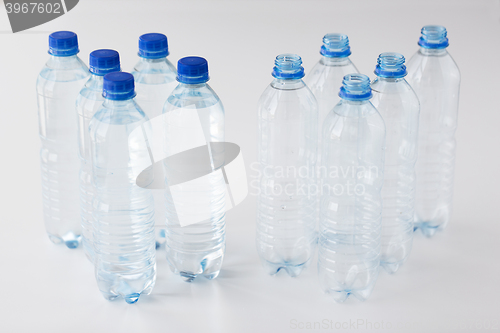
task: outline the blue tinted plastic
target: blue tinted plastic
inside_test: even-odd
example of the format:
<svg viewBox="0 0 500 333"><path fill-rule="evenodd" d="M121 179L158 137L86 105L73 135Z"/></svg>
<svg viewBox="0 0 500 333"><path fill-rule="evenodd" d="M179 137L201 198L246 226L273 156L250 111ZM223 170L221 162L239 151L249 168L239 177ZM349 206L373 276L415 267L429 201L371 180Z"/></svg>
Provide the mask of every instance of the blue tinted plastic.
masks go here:
<svg viewBox="0 0 500 333"><path fill-rule="evenodd" d="M163 34L159 33L147 33L149 34L144 34L139 37L139 51L138 55L141 57L151 59L163 58L169 55L168 46L168 41L167 37Z"/></svg>
<svg viewBox="0 0 500 333"><path fill-rule="evenodd" d="M120 71L120 60L118 51L107 49L99 49L101 50L96 50L90 53L89 60L89 71L96 75L102 76L108 73Z"/></svg>
<svg viewBox="0 0 500 333"><path fill-rule="evenodd" d="M208 81L209 79L208 64L207 60L201 57L193 56L188 57L184 57L178 61L177 72L178 73L177 80L182 83L189 84L195 84L204 83Z"/></svg>
<svg viewBox="0 0 500 333"><path fill-rule="evenodd" d="M299 79L303 78L305 74L302 65L302 61L301 57L295 54L281 54L276 57L275 62L275 66L273 69L272 76L278 79Z"/></svg>
<svg viewBox="0 0 500 333"><path fill-rule="evenodd" d="M110 100L126 100L135 97L134 80L132 74L124 72L114 72L105 75L103 85L103 97Z"/></svg>
<svg viewBox="0 0 500 333"><path fill-rule="evenodd" d="M79 52L77 35L73 32L67 31L59 31L53 33L49 35L49 54L56 56L71 56L76 54Z"/></svg>
<svg viewBox="0 0 500 333"><path fill-rule="evenodd" d="M403 55L398 53L391 52L387 52L379 55L376 68L374 72L378 77L389 78L401 78L406 76L407 74L405 63L405 59Z"/></svg>
<svg viewBox="0 0 500 333"><path fill-rule="evenodd" d="M369 78L363 74L349 74L344 76L340 90L339 95L342 99L356 101L369 100L372 96Z"/></svg>
<svg viewBox="0 0 500 333"><path fill-rule="evenodd" d="M446 28L442 26L433 25L424 26L421 30L421 36L418 43L421 47L432 49L440 49L445 48L449 46L449 42L447 36L447 32Z"/></svg>
<svg viewBox="0 0 500 333"><path fill-rule="evenodd" d="M332 33L328 33L323 38L323 44L319 53L327 57L348 57L351 53L348 36L344 34Z"/></svg>

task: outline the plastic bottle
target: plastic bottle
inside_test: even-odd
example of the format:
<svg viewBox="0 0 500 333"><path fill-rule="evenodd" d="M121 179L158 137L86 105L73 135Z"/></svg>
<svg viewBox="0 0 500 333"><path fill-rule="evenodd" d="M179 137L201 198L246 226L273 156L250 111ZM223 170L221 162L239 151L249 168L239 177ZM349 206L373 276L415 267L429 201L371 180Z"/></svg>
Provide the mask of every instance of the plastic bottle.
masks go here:
<svg viewBox="0 0 500 333"><path fill-rule="evenodd" d="M167 37L163 34L157 33L148 33L139 37L139 60L131 74L134 74L137 95L136 101L147 115L150 120L161 115L166 100L178 83L176 80L176 69L167 58L169 54L168 43ZM166 215L165 211L166 207L164 190L152 190L155 202L156 240L156 245L158 249L165 241L165 230L164 230ZM159 181L163 182L163 169L161 164L155 164L155 176Z"/></svg>
<svg viewBox="0 0 500 333"><path fill-rule="evenodd" d="M120 71L120 63L118 51L103 49L92 51L89 57L90 70L91 75L81 91L77 99L76 106L78 117L78 133L79 155L81 163L80 170L80 202L81 216L82 238L82 245L85 253L88 259L93 262L94 253L93 246L93 228L92 207L95 191L92 181L92 172L91 157L89 123L93 116L101 106L104 100L102 95L103 89L103 78L105 74L117 71Z"/></svg>
<svg viewBox="0 0 500 333"><path fill-rule="evenodd" d="M351 53L348 36L344 34L330 33L323 36L323 44L320 50L321 58L317 64L313 68L310 73L306 78L306 83L317 99L319 111L318 122L318 129L321 129L324 121L326 117L333 108L339 102L340 98L337 93L342 85L342 80L345 75L359 72L349 57ZM321 150L321 135L319 132L319 141L319 153Z"/></svg>
<svg viewBox="0 0 500 333"><path fill-rule="evenodd" d="M78 247L81 237L78 178L79 168L77 137L77 119L75 111L75 101L81 88L88 79L89 73L87 66L78 58L77 53L79 52L77 34L67 31L53 32L49 37L49 59L40 73L37 80L37 94L40 137L43 144L40 153L41 161L43 206L45 227L51 241L56 244L64 242L69 249Z"/></svg>
<svg viewBox="0 0 500 333"><path fill-rule="evenodd" d="M166 248L167 260L172 271L181 276L184 281L189 282L201 275L208 279L215 279L220 272L225 252L225 183L221 168L224 164L224 151L219 151L216 155L211 150L209 158L213 172L203 178L203 182L195 187L186 182L178 185L175 199L168 185L168 176L166 193L167 209ZM177 67L179 84L168 98L163 110L163 115L166 120L166 141L167 155L171 156L198 146L203 146L215 142L224 142L225 115L222 103L217 95L207 83L209 79L207 59L199 57L186 57L179 60ZM186 220L198 222L193 224L183 224ZM186 165L191 165L190 161L186 161ZM172 166L164 165L169 170Z"/></svg>
<svg viewBox="0 0 500 333"><path fill-rule="evenodd" d="M417 159L417 146L419 115L419 102L417 96L404 77L407 75L404 56L398 53L389 53L380 54L375 71L377 77L371 84L373 95L371 102L383 117L387 131L384 176L384 184L382 190L383 209L382 214L381 265L388 273L394 273L406 260L411 252L413 235L413 221L415 205L415 187L416 183L415 166Z"/></svg>
<svg viewBox="0 0 500 333"><path fill-rule="evenodd" d="M415 91L420 101L419 149L416 167L417 181L416 189L415 228L421 230L423 234L429 237L446 226L450 219L452 207L456 140L455 133L457 127L460 74L458 67L446 49L448 45L447 30L441 26L424 26L419 42L420 49L409 61L407 65L408 73L407 81Z"/></svg>
<svg viewBox="0 0 500 333"><path fill-rule="evenodd" d="M256 238L257 250L266 273L273 275L283 268L292 277L298 276L309 263L314 253L317 241L316 224L317 217L316 210L318 191L314 170L317 156L317 139L318 109L315 97L303 81L304 71L301 58L294 54L282 54L277 56L272 74L274 79L261 96L258 107L259 126L258 143L258 158L260 166L258 198L257 203L257 223Z"/></svg>
<svg viewBox="0 0 500 333"><path fill-rule="evenodd" d="M121 72L105 74L103 84L103 94L105 100L90 122L90 131L92 158L92 177L97 190L93 214L94 219L95 271L98 287L106 299L111 300L121 296L129 304L136 302L141 294L149 294L155 284L156 272L154 226L154 201L150 191L136 185L137 176L134 171L145 161L150 161L147 145L130 135L134 129L148 122L148 118L134 100L134 80L132 74ZM145 175L152 181L154 174L150 173Z"/></svg>
<svg viewBox="0 0 500 333"><path fill-rule="evenodd" d="M383 183L385 136L385 127L383 119L374 106L370 103L371 93L369 77L362 74L350 74L345 76L339 94L341 100L330 113L325 120L322 131L324 143L322 164L319 170L321 180L320 225L318 265L320 285L325 292L330 294L336 302L344 302L351 294L362 301L368 298L377 280L380 262L381 238L381 216L382 208L381 191Z"/></svg>

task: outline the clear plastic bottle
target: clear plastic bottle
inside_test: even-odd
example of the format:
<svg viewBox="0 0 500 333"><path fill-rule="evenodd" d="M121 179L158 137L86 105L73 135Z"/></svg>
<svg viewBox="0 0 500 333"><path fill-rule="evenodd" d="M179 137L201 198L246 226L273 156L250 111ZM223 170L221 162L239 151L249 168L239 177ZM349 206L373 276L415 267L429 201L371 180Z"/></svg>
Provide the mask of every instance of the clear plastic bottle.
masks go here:
<svg viewBox="0 0 500 333"><path fill-rule="evenodd" d="M155 284L156 272L154 226L154 201L150 191L136 185L137 176L135 171L146 161L150 161L147 146L131 134L134 129L148 122L148 118L134 100L134 80L132 74L121 72L105 74L103 84L103 95L105 99L101 107L95 114L90 123L91 152L92 156L92 176L97 192L93 210L94 225L95 273L99 289L106 299L111 300L121 296L129 304L137 302L141 294L149 294ZM143 178L153 180L153 174L149 171Z"/></svg>
<svg viewBox="0 0 500 333"><path fill-rule="evenodd" d="M194 189L191 184L185 183L177 185L177 193L175 203L167 182L166 198L167 208L166 249L169 266L173 272L180 275L184 281L190 282L201 274L208 279L215 279L220 272L225 252L225 219L226 215L225 182L221 169L224 164L224 151L220 151L218 155L210 154L210 162L213 172L204 177L204 182ZM179 60L177 68L179 84L168 98L162 111L166 120L166 147L168 156L193 148L197 145L207 145L211 142L224 142L225 115L222 103L217 95L207 83L209 79L207 61L200 57L186 57ZM202 215L200 206L206 207L204 212L209 211L208 218L201 221L198 217ZM182 225L180 220L197 220L198 224ZM183 207L195 207L192 209L183 209ZM172 166L164 164L167 169Z"/></svg>
<svg viewBox="0 0 500 333"><path fill-rule="evenodd" d="M382 190L383 209L382 214L381 265L388 273L395 273L406 260L411 252L413 235L413 221L415 205L415 187L416 183L415 166L417 159L417 146L419 115L419 102L415 93L405 79L406 74L405 59L402 54L389 52L380 54L375 71L377 77L371 84L373 95L371 102L383 117L387 131L384 176L384 184Z"/></svg>
<svg viewBox="0 0 500 333"><path fill-rule="evenodd" d="M359 72L349 57L351 53L348 36L344 34L334 33L328 33L323 38L323 44L320 50L321 58L317 64L313 68L305 80L307 84L317 99L319 112L318 121L318 129L321 129L325 119L330 112L340 100L337 93L342 85L342 80L345 75ZM321 150L321 135L319 132L319 149L319 154Z"/></svg>
<svg viewBox="0 0 500 333"><path fill-rule="evenodd" d="M172 63L166 58L169 54L167 37L163 34L157 33L150 33L139 36L139 60L131 73L134 75L137 95L135 99L150 120L161 115L166 100L178 83L176 80L176 70ZM165 231L166 207L164 191L157 189L152 190L155 203L156 241L157 249L165 243ZM155 176L163 180L163 170L160 163L154 164L155 168Z"/></svg>
<svg viewBox="0 0 500 333"><path fill-rule="evenodd" d="M43 145L40 152L41 162L43 204L45 227L50 239L54 243L65 243L68 248L77 248L81 239L81 232L79 202L79 189L78 182L79 166L77 138L77 119L75 111L75 101L81 88L88 79L89 73L87 66L78 58L77 53L79 52L77 34L67 31L53 32L49 37L49 59L40 73L37 80L37 94L40 137Z"/></svg>
<svg viewBox="0 0 500 333"><path fill-rule="evenodd" d="M84 86L79 95L76 102L76 107L78 115L78 133L79 155L81 163L80 170L80 205L81 213L82 243L84 251L88 259L92 262L94 257L93 242L93 229L92 206L95 195L95 189L92 183L92 172L91 157L89 125L93 116L102 105L104 98L102 95L103 91L103 76L108 73L120 71L120 63L118 51L103 49L92 51L89 57L90 72L91 76Z"/></svg>
<svg viewBox="0 0 500 333"><path fill-rule="evenodd" d="M309 263L314 253L317 241L316 224L317 217L316 210L318 190L314 170L316 165L317 149L318 108L315 97L303 81L304 71L301 58L294 54L282 54L277 56L272 74L274 79L261 96L258 108L259 125L258 144L258 158L260 166L260 187L257 202L257 223L256 238L257 250L266 273L273 275L283 268L292 277L298 276Z"/></svg>
<svg viewBox="0 0 500 333"><path fill-rule="evenodd" d="M409 61L407 65L408 74L407 81L415 91L420 101L419 149L416 167L417 178L415 216L414 226L428 237L432 236L436 231L444 228L450 220L452 207L454 176L455 152L456 145L455 132L457 127L460 78L460 73L456 64L446 49L448 45L447 30L441 26L424 26L421 31L422 35L419 41L420 49Z"/></svg>
<svg viewBox="0 0 500 333"><path fill-rule="evenodd" d="M369 77L362 74L350 74L345 76L339 95L342 99L326 118L322 129L323 141L323 159L319 172L321 179L320 225L318 265L320 285L325 292L330 294L336 302L344 302L351 294L363 301L369 297L377 279L380 265L381 235L381 216L382 208L381 191L383 183L383 177L385 149L385 127L383 119L374 106L370 103L371 93Z"/></svg>

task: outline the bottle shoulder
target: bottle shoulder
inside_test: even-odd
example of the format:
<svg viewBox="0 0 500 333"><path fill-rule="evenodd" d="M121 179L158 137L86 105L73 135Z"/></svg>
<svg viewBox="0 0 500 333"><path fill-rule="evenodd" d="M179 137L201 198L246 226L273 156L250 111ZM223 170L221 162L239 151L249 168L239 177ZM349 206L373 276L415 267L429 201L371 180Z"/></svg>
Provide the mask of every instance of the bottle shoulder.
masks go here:
<svg viewBox="0 0 500 333"><path fill-rule="evenodd" d="M70 59L65 59L66 57L56 57L52 56L47 62L42 69L39 75L38 79L38 83L43 80L45 81L64 82L78 81L80 80L87 79L90 75L89 69L85 64L80 58L76 56L72 57L68 57Z"/></svg>
<svg viewBox="0 0 500 333"><path fill-rule="evenodd" d="M359 72L356 67L348 57L343 60L334 62L330 60L321 58L311 70L309 74L306 77L306 82L309 87L314 91L321 86L330 85L340 86L345 75Z"/></svg>
<svg viewBox="0 0 500 333"><path fill-rule="evenodd" d="M159 61L152 62L150 61L146 61L142 59L138 61L134 67L133 71L131 73L134 77L135 82L141 84L166 84L176 82L176 77L177 75L176 70L172 63L166 58Z"/></svg>
<svg viewBox="0 0 500 333"><path fill-rule="evenodd" d="M278 89L271 83L264 91L259 100L258 107L260 117L267 118L267 115L272 116L279 116L281 115L286 118L295 114L305 112L311 115L311 117L317 116L318 112L318 105L315 96L305 84L302 84L300 88L294 89Z"/></svg>
<svg viewBox="0 0 500 333"><path fill-rule="evenodd" d="M104 97L102 96L103 92L103 77L97 77L91 76L85 84L81 90L79 94L79 99L86 99L96 101L104 101Z"/></svg>
<svg viewBox="0 0 500 333"><path fill-rule="evenodd" d="M138 104L132 99L126 102L120 101L113 101L105 100L104 102L94 115L90 126L109 128L109 125L119 125L126 126L134 124L138 125L149 120Z"/></svg>
<svg viewBox="0 0 500 333"><path fill-rule="evenodd" d="M412 85L416 81L420 81L423 79L430 80L442 78L453 81L459 82L461 75L458 66L450 54L445 50L444 52L433 54L425 54L419 51L408 61L407 66L408 75L407 79Z"/></svg>
<svg viewBox="0 0 500 333"><path fill-rule="evenodd" d="M208 84L194 85L179 84L172 92L167 99L163 112L167 112L179 108L192 108L196 109L209 108L214 108L219 109L224 113L224 108L220 99L213 89Z"/></svg>

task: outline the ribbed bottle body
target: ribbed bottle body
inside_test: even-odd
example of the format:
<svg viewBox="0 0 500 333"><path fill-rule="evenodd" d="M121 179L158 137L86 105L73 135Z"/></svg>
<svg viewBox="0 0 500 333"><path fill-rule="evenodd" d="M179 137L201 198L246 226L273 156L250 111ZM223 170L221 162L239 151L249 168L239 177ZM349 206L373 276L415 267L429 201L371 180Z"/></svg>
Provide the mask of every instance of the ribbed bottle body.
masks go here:
<svg viewBox="0 0 500 333"><path fill-rule="evenodd" d="M77 120L75 108L75 102L79 92L89 76L88 67L74 54L73 56L61 57L52 56L42 70L37 80L37 94L40 136L42 144L40 153L41 163L44 222L49 237L53 243L65 243L67 247L74 248L79 245L81 237L78 176L79 172L79 166L77 136Z"/></svg>
<svg viewBox="0 0 500 333"><path fill-rule="evenodd" d="M318 119L317 103L312 93L302 80L285 80L275 79L264 92L259 102L258 112L259 122L258 145L258 158L260 167L259 178L259 193L257 201L257 229L256 242L258 252L265 270L272 275L283 269L291 276L297 276L309 263L314 253L317 241L316 225L317 219L316 207L318 192L315 170L317 154L317 129Z"/></svg>

